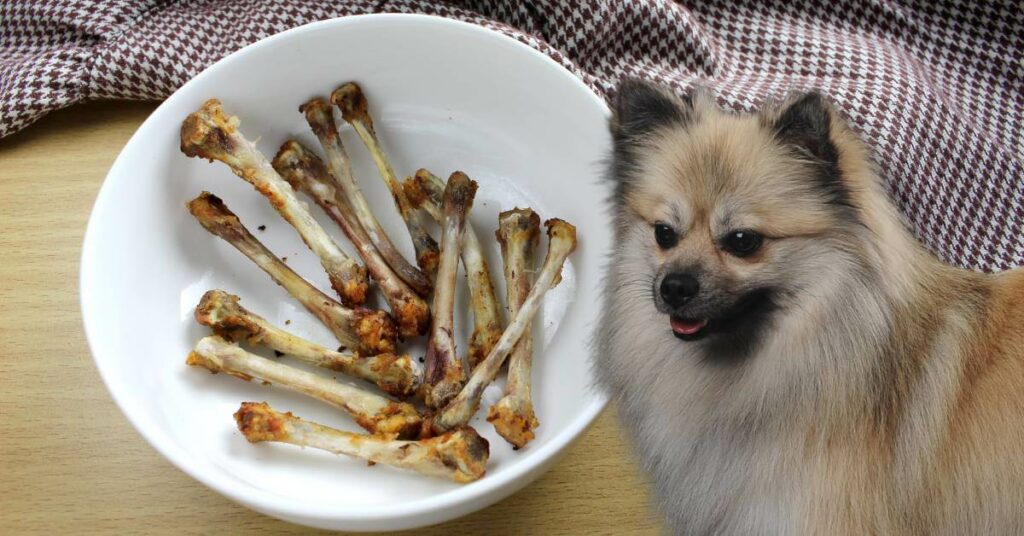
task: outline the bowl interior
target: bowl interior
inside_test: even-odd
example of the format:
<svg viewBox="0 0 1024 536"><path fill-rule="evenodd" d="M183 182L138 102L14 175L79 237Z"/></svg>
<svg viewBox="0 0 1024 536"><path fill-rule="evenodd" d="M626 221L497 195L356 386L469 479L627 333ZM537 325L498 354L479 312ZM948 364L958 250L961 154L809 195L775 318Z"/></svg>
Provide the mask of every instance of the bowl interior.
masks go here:
<svg viewBox="0 0 1024 536"><path fill-rule="evenodd" d="M219 491L263 511L284 517L309 516L312 523L340 528L372 528L373 520L412 518L423 512L436 512L463 502L482 506L520 487L588 425L605 402L592 388L587 346L598 309L599 274L608 245L601 158L607 147L606 106L580 82L542 55L511 39L468 25L420 16L366 16L317 23L264 40L219 62L175 93L141 127L112 167L92 214L83 252L81 290L87 335L101 374L120 406L146 438L183 470ZM502 396L503 379L490 387L473 425L491 442L491 460L484 480L465 486L287 445L250 445L236 430L231 416L241 401L267 401L280 410L343 429L359 429L339 411L285 391L184 366L187 351L207 330L193 321L192 310L204 291L217 287L241 296L243 305L280 326L328 346L334 339L311 315L231 246L203 231L183 205L204 189L216 193L270 249L321 289L330 288L316 258L256 191L221 164L186 158L177 150L180 120L212 96L241 119L240 128L269 158L288 137L319 149L296 107L351 79L359 82L368 96L377 129L397 173L403 177L424 166L445 178L452 170L462 169L480 184L471 220L484 244L500 299L505 303L500 258L493 236L499 211L517 206L534 208L542 218L560 217L577 225L580 247L565 268L563 282L547 296L535 327L534 398L541 425L535 442L515 453L483 418L488 406ZM390 236L412 258L408 235L365 148L347 126L342 137L354 161L356 177ZM457 341L465 341L470 326L464 282L460 275ZM313 205L311 212L345 250L354 252L336 225ZM415 356L422 355L423 342L406 347Z"/></svg>

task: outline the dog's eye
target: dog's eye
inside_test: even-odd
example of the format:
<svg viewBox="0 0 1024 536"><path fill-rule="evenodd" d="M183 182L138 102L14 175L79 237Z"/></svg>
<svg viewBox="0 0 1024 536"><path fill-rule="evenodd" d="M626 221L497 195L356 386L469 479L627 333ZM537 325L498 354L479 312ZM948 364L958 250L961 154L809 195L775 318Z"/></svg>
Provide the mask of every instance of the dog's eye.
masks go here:
<svg viewBox="0 0 1024 536"><path fill-rule="evenodd" d="M764 238L759 234L753 231L747 230L737 230L727 234L722 241L723 248L729 253L738 257L745 257L757 251L761 246Z"/></svg>
<svg viewBox="0 0 1024 536"><path fill-rule="evenodd" d="M668 249L675 246L678 242L678 236L674 229L668 225L660 223L656 223L654 227L656 241L659 247L663 249Z"/></svg>

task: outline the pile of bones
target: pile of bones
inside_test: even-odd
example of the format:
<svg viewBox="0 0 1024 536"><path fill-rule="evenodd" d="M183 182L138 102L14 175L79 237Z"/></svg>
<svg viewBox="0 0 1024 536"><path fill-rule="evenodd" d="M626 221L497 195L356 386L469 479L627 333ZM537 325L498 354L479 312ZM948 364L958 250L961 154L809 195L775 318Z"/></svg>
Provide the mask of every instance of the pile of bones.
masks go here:
<svg viewBox="0 0 1024 536"><path fill-rule="evenodd" d="M381 147L364 93L356 83L345 83L331 94L330 102L316 97L300 107L327 160L295 140L286 141L270 161L239 130L239 118L226 114L218 100L209 100L186 118L181 127L181 149L184 155L219 161L257 189L295 230L321 263L338 298L329 296L300 276L258 240L220 198L206 191L187 204L190 212L206 230L224 240L256 264L330 330L342 346L335 351L288 332L243 307L238 297L222 290L206 291L195 311L196 320L214 332L196 343L187 364L297 391L338 408L350 415L367 435L339 430L272 409L267 403L244 402L234 416L239 429L250 442L275 441L320 449L462 482L475 481L484 475L489 452L488 442L467 424L481 405L481 396L508 358L507 394L490 408L486 419L518 450L532 439L538 423L531 401L531 324L545 293L559 282L563 263L576 247L575 226L559 219L547 219L548 249L539 270L533 257L539 241L540 219L534 210L517 208L500 213L496 237L500 245L507 291L508 324L504 324L479 237L467 220L478 184L457 170L445 181L423 169L400 182ZM415 266L399 252L372 212L352 172L350 158L342 144L332 104L369 150L409 232L416 256ZM454 306L460 257L466 274L474 326L464 359L457 354L454 336ZM238 343L263 346L301 361L375 384L379 391L364 389L245 351ZM346 255L298 198L300 192L314 201L340 227L363 263ZM424 365L400 352L397 342L428 336ZM365 308L371 279L375 282L390 312ZM434 228L441 230L439 240L431 236Z"/></svg>

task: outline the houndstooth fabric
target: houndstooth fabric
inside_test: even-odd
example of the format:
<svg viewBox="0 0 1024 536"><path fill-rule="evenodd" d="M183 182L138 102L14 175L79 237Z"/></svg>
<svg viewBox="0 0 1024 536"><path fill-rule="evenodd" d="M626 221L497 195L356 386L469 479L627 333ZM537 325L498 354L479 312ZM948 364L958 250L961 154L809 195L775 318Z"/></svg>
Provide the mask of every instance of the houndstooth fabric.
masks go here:
<svg viewBox="0 0 1024 536"><path fill-rule="evenodd" d="M698 84L711 88L725 107L750 111L769 99L795 90L816 88L829 95L871 146L892 194L917 234L929 248L954 265L992 271L1024 264L1024 9L1014 1L976 3L959 0L832 0L668 2L660 0L576 1L572 2L496 0L433 2L413 0L371 1L175 1L79 0L45 1L0 0L0 137L17 131L51 110L94 98L161 99L222 56L259 39L308 22L346 15L381 12L426 13L472 22L508 35L552 57L604 96L626 75L664 83L683 93Z"/></svg>

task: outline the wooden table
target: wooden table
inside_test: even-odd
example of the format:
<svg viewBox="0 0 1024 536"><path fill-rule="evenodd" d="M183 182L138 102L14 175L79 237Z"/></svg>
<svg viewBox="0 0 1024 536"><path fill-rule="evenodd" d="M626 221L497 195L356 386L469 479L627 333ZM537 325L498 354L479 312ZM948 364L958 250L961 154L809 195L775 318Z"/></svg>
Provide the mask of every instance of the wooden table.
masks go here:
<svg viewBox="0 0 1024 536"><path fill-rule="evenodd" d="M95 370L83 336L78 299L78 267L84 228L99 186L117 154L154 107L155 103L107 102L77 106L51 115L23 131L0 141L0 435L0 533L236 533L241 530L288 534L311 531L246 510L197 483L165 461L138 435L114 405ZM647 493L610 410L606 412L556 467L528 488L487 509L416 534L657 534L660 526L649 511Z"/></svg>

